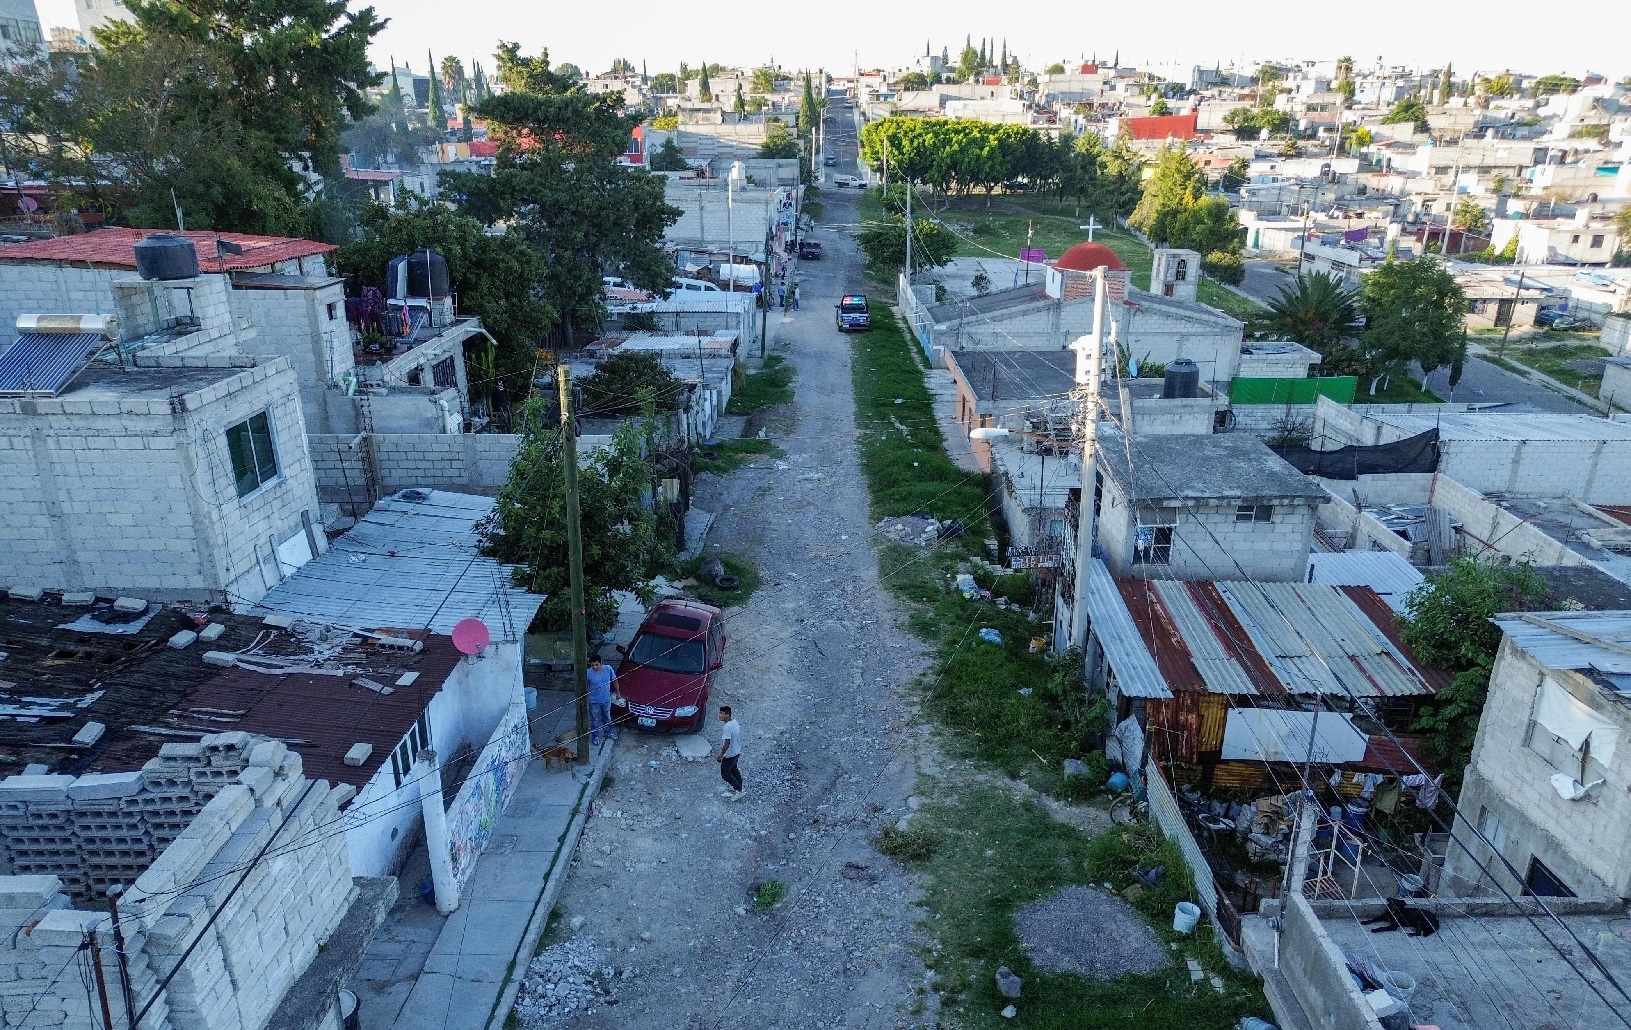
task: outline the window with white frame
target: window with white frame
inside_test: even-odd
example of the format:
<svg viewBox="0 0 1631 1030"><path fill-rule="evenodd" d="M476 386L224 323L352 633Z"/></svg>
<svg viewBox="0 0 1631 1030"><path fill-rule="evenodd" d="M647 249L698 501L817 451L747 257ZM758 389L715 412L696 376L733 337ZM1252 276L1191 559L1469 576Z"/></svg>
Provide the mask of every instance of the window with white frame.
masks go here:
<svg viewBox="0 0 1631 1030"><path fill-rule="evenodd" d="M1235 523L1273 523L1274 509L1272 505L1260 505L1245 504L1237 506L1235 517Z"/></svg>
<svg viewBox="0 0 1631 1030"><path fill-rule="evenodd" d="M391 759L393 776L396 787L400 787L409 776L418 753L431 745L431 734L427 711L421 714L413 726L392 752Z"/></svg>
<svg viewBox="0 0 1631 1030"><path fill-rule="evenodd" d="M276 479L279 473L272 430L268 412L263 412L228 428L226 434L228 449L237 493L240 498L247 496Z"/></svg>

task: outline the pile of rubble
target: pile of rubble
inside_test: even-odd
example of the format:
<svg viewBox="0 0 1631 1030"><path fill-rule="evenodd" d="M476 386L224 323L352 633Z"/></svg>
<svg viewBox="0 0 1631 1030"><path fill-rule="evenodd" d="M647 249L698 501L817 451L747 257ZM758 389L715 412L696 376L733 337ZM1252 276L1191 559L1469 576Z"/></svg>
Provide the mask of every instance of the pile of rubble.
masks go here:
<svg viewBox="0 0 1631 1030"><path fill-rule="evenodd" d="M922 548L934 545L940 538L943 526L939 521L925 515L912 515L887 518L876 524L875 529L884 536L908 545Z"/></svg>
<svg viewBox="0 0 1631 1030"><path fill-rule="evenodd" d="M534 1030L561 1025L577 1015L592 1012L600 1006L617 1003L610 990L618 977L627 978L630 972L602 964L602 952L589 937L578 937L545 948L531 962L517 996L515 1011L523 1026Z"/></svg>

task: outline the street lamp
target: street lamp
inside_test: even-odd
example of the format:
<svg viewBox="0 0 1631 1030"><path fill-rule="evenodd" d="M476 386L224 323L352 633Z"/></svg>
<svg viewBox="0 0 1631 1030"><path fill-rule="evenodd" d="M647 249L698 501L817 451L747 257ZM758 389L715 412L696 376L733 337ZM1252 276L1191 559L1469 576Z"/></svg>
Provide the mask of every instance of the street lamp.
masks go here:
<svg viewBox="0 0 1631 1030"><path fill-rule="evenodd" d="M727 239L728 253L727 257L728 271L728 292L734 292L735 271L734 266L734 238L732 220L734 201L734 186L745 178L741 161L732 161L727 177Z"/></svg>

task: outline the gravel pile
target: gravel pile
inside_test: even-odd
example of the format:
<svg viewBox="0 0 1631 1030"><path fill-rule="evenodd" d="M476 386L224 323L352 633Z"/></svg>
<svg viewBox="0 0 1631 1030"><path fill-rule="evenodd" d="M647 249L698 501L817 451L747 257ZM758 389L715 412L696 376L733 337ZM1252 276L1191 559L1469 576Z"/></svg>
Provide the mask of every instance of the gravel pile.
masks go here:
<svg viewBox="0 0 1631 1030"><path fill-rule="evenodd" d="M928 547L937 543L942 528L941 523L933 519L919 516L904 516L883 519L874 527L881 535L900 542L917 547Z"/></svg>
<svg viewBox="0 0 1631 1030"><path fill-rule="evenodd" d="M546 948L532 960L518 993L515 1009L523 1027L534 1030L563 1026L579 1013L590 1013L600 1006L617 1003L611 989L618 979L626 979L632 972L604 964L604 956L591 938L579 937Z"/></svg>
<svg viewBox="0 0 1631 1030"><path fill-rule="evenodd" d="M1166 947L1133 908L1123 901L1094 888L1072 886L1020 909L1015 918L1023 949L1038 968L1052 972L1073 973L1094 979L1109 980L1126 974L1148 972L1168 963Z"/></svg>

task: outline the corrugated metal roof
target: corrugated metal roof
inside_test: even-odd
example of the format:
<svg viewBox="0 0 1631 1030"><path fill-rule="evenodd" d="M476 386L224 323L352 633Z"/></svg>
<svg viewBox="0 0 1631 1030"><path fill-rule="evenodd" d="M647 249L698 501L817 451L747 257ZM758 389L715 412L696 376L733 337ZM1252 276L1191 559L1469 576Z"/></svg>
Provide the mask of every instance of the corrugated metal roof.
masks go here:
<svg viewBox="0 0 1631 1030"><path fill-rule="evenodd" d="M1209 690L1214 693L1234 695L1253 695L1258 692L1244 668L1224 646L1213 627L1197 606L1185 583L1178 581L1161 581L1153 584L1169 616L1188 649L1190 658Z"/></svg>
<svg viewBox="0 0 1631 1030"><path fill-rule="evenodd" d="M1491 619L1512 641L1548 669L1591 670L1612 674L1631 674L1631 655L1581 639L1511 614L1503 614ZM1577 612L1564 611L1528 614L1574 632L1625 647L1631 647L1631 611Z"/></svg>
<svg viewBox="0 0 1631 1030"><path fill-rule="evenodd" d="M353 684L350 677L295 671L280 675L235 668L224 671L200 687L177 707L183 716L193 710L211 713L219 731L241 730L293 742L290 747L301 754L306 775L362 787L389 758L392 751L424 711L462 657L447 637L430 637L419 655L376 648L375 664L361 667L358 674L392 684L405 670L419 673L412 685L392 686L392 694L381 694ZM343 759L347 751L357 742L373 745L371 754L360 766L348 766ZM455 748L459 741L432 741L438 747Z"/></svg>
<svg viewBox="0 0 1631 1030"><path fill-rule="evenodd" d="M1357 697L1417 695L1433 692L1429 684L1394 644L1339 588L1313 584L1233 582L1218 584L1218 588L1255 646L1290 692L1302 694L1333 693Z"/></svg>
<svg viewBox="0 0 1631 1030"><path fill-rule="evenodd" d="M1406 595L1425 580L1421 572L1398 554L1384 551L1347 551L1343 552L1315 552L1310 555L1308 582L1336 586L1365 586L1370 588L1396 612L1404 612Z"/></svg>
<svg viewBox="0 0 1631 1030"><path fill-rule="evenodd" d="M352 628L424 629L446 635L461 618L479 618L487 623L494 639L518 639L546 598L514 587L510 567L479 553L476 524L494 510L494 498L430 490L403 492L380 501L357 525L333 543L329 551L306 565L249 609L274 612Z"/></svg>
<svg viewBox="0 0 1631 1030"><path fill-rule="evenodd" d="M1437 415L1367 414L1366 418L1406 431L1410 436L1438 428L1441 441L1594 441L1631 439L1631 424L1588 415L1501 412L1481 413L1453 412Z"/></svg>
<svg viewBox="0 0 1631 1030"><path fill-rule="evenodd" d="M1094 559L1088 564L1087 605L1093 633L1098 639L1115 674L1121 693L1129 697L1170 698L1174 695L1162 678L1102 559Z"/></svg>

